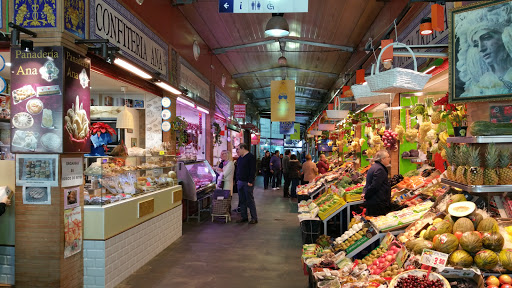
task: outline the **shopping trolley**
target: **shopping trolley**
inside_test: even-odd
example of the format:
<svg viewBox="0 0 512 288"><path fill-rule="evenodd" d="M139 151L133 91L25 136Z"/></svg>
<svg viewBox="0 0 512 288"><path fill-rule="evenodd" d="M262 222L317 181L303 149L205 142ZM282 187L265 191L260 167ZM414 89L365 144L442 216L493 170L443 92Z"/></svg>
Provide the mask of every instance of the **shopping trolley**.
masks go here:
<svg viewBox="0 0 512 288"><path fill-rule="evenodd" d="M215 217L225 217L225 222L231 221L231 202L232 198L229 190L222 190L218 189L213 192L211 208L211 212L212 221L213 223Z"/></svg>

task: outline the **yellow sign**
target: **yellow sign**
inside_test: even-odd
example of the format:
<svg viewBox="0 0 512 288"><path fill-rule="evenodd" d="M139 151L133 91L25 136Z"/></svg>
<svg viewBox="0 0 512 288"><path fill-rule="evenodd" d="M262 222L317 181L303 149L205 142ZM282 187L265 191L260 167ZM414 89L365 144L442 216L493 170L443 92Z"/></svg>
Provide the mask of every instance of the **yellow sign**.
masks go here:
<svg viewBox="0 0 512 288"><path fill-rule="evenodd" d="M282 122L295 121L295 80L280 80L278 81L271 81L271 122Z"/></svg>
<svg viewBox="0 0 512 288"><path fill-rule="evenodd" d="M290 135L290 139L293 140L300 140L300 125L299 123L295 123L294 126L294 134Z"/></svg>

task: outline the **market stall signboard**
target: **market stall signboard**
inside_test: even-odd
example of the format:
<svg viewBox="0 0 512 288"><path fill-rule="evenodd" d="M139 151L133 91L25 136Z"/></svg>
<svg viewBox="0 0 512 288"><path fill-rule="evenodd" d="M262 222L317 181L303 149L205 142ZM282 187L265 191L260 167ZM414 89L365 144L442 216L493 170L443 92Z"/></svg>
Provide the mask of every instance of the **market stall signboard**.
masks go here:
<svg viewBox="0 0 512 288"><path fill-rule="evenodd" d="M89 86L90 72L90 60L68 49L61 47L35 47L33 51L26 51L16 48L11 49L12 72L11 85L12 89L11 106L11 151L15 153L50 153L79 152L86 153L90 151L89 129L90 103L90 90Z"/></svg>

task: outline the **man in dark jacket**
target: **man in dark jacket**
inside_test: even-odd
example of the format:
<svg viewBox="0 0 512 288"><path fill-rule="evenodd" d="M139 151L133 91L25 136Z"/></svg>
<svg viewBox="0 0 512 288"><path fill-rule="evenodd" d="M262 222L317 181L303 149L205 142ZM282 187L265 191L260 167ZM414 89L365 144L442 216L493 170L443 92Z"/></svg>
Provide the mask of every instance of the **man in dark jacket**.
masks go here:
<svg viewBox="0 0 512 288"><path fill-rule="evenodd" d="M288 174L289 174L289 170L290 154L291 154L290 150L286 150L282 162L282 169L284 178L283 197L287 198L290 194L289 195L289 190L291 182L291 181Z"/></svg>
<svg viewBox="0 0 512 288"><path fill-rule="evenodd" d="M239 223L249 222L250 225L258 223L258 219L256 209L254 197L253 193L254 189L256 169L256 157L250 152L247 144L241 143L237 149L237 153L239 156L237 163L236 173L237 185L239 197L241 213L241 219L236 222ZM251 220L249 221L247 211L248 207L251 214Z"/></svg>
<svg viewBox="0 0 512 288"><path fill-rule="evenodd" d="M261 168L264 179L264 189L268 189L269 181L271 176L270 169L270 158L271 160L270 152L268 151L266 151L264 156L261 161Z"/></svg>
<svg viewBox="0 0 512 288"><path fill-rule="evenodd" d="M391 159L389 153L384 150L376 153L374 157L375 162L368 171L366 179L366 184L363 191L367 211L365 212L369 216L379 216L384 215L390 212L391 200L391 187L389 183L387 166L389 166Z"/></svg>
<svg viewBox="0 0 512 288"><path fill-rule="evenodd" d="M273 174L272 185L273 190L279 190L279 187L281 183L280 181L281 165L280 153L277 149L275 153L271 158L270 161L270 172Z"/></svg>

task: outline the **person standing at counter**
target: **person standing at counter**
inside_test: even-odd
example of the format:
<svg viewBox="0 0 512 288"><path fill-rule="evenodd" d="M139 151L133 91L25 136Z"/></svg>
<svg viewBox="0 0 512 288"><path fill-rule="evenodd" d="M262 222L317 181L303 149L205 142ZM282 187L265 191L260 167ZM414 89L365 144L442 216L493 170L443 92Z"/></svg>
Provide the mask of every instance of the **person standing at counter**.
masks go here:
<svg viewBox="0 0 512 288"><path fill-rule="evenodd" d="M324 174L328 172L329 168L329 164L327 163L327 159L324 153L319 156L319 160L317 164L318 172L320 174Z"/></svg>
<svg viewBox="0 0 512 288"><path fill-rule="evenodd" d="M248 151L248 145L242 142L237 149L237 153L239 156L237 163L237 168L236 172L237 178L237 185L239 196L241 212L241 219L236 222L239 223L249 222L249 224L254 224L258 223L258 220L255 202L253 193L256 170L256 157ZM248 216L247 209L249 209L251 214L251 221L248 220Z"/></svg>
<svg viewBox="0 0 512 288"><path fill-rule="evenodd" d="M4 214L6 209L6 206L10 206L11 204L11 202L8 196L4 196L1 200L0 198L0 216Z"/></svg>
<svg viewBox="0 0 512 288"><path fill-rule="evenodd" d="M262 158L261 163L261 168L264 179L264 189L268 189L269 181L271 177L270 170L270 160L271 158L270 153L269 151L265 151L265 156Z"/></svg>
<svg viewBox="0 0 512 288"><path fill-rule="evenodd" d="M291 181L291 198L297 198L297 194L296 189L299 184L300 178L301 178L301 174L302 164L298 161L297 156L293 154L290 158L289 165L289 174L288 176Z"/></svg>
<svg viewBox="0 0 512 288"><path fill-rule="evenodd" d="M367 213L368 216L377 216L384 215L390 212L391 208L391 187L388 178L388 170L387 168L390 164L391 159L389 153L384 150L376 153L377 154L373 157L374 163L368 171L366 179L366 184L363 191Z"/></svg>
<svg viewBox="0 0 512 288"><path fill-rule="evenodd" d="M280 182L280 177L279 177L281 170L281 165L280 152L277 150L270 160L270 171L273 175L272 184L272 189L275 190L279 190Z"/></svg>
<svg viewBox="0 0 512 288"><path fill-rule="evenodd" d="M229 190L232 197L233 193L233 183L234 169L234 165L231 154L227 152L229 151L224 150L221 153L221 159L222 161L218 168L216 168L216 172L220 174L219 178L221 182L219 183L223 183L221 187L218 188L225 190Z"/></svg>
<svg viewBox="0 0 512 288"><path fill-rule="evenodd" d="M306 161L303 165L302 169L303 169L304 178L303 185L307 184L315 178L318 174L318 170L317 166L312 160L312 158L310 154L309 154L305 156Z"/></svg>

